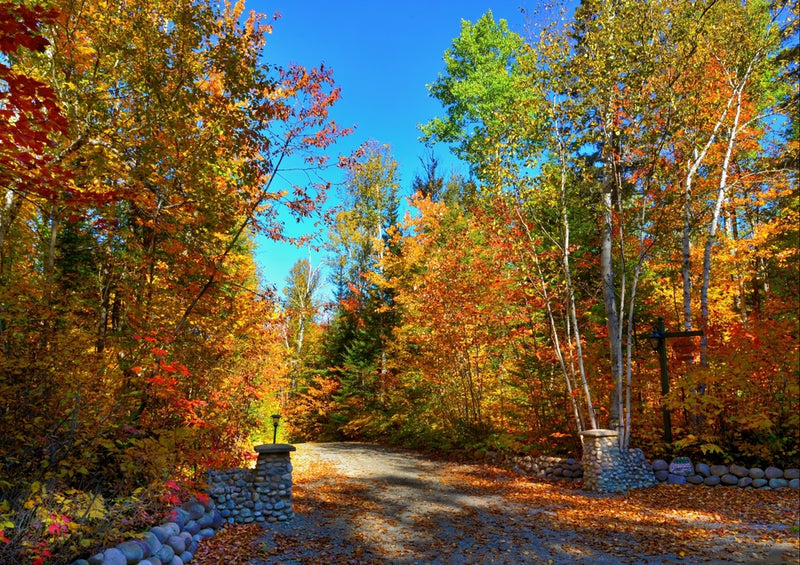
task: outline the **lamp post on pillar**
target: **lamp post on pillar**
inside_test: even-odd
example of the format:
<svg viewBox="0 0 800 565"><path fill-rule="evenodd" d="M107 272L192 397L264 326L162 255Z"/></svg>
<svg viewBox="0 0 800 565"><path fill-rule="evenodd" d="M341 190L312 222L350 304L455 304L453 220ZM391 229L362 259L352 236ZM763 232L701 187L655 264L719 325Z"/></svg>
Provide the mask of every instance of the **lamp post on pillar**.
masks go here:
<svg viewBox="0 0 800 565"><path fill-rule="evenodd" d="M272 419L274 431L273 436L273 444L275 444L276 443L277 431L279 423L281 416L278 414L273 414L271 417Z"/></svg>

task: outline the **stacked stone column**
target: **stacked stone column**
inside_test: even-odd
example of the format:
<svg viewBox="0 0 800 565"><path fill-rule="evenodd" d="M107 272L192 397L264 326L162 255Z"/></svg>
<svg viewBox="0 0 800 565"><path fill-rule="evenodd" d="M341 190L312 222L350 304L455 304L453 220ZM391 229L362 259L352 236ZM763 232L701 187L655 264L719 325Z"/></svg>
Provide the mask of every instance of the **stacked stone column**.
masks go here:
<svg viewBox="0 0 800 565"><path fill-rule="evenodd" d="M297 448L287 444L267 444L254 447L259 456L254 469L235 469L224 471L213 471L209 473L210 493L216 504L222 517L229 523L269 523L289 520L294 516L292 506L292 467L290 453Z"/></svg>
<svg viewBox="0 0 800 565"><path fill-rule="evenodd" d="M625 492L630 489L651 486L657 483L652 471L648 466L646 458L640 449L631 449L626 452L622 452L619 447L619 435L617 431L600 429L581 432L583 440L583 490L605 493Z"/></svg>
<svg viewBox="0 0 800 565"><path fill-rule="evenodd" d="M292 500L292 468L290 452L297 450L294 446L286 444L267 444L258 446L255 449L258 454L253 480L253 500L257 498L262 503L267 522L283 521L293 518Z"/></svg>

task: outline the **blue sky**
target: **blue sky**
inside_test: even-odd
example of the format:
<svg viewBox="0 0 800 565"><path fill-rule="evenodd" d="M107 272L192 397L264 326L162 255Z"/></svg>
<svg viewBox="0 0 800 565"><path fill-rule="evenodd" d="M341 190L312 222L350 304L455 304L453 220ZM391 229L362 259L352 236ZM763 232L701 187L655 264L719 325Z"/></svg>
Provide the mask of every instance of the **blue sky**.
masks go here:
<svg viewBox="0 0 800 565"><path fill-rule="evenodd" d="M421 170L419 159L425 152L417 126L442 113L440 103L428 96L426 85L435 81L439 73L444 71L443 54L460 32L462 19L474 22L490 9L496 20L505 19L513 31L526 36L526 17L520 12L520 6L532 11L537 3L526 0L392 1L351 1L295 0L279 3L262 0L246 0L246 8L270 15L277 11L281 14L265 48L266 63L283 65L293 62L309 67L322 63L333 69L333 77L343 93L330 115L341 127L356 126L354 134L336 144L331 150L334 155L347 154L363 142L372 139L389 144L400 168L402 196L409 196L412 180ZM309 257L309 251L258 238L256 258L265 284L274 284L281 289L292 265L299 259ZM448 174L454 168L466 175L466 168L451 157L446 147L436 147L442 173ZM310 225L298 225L290 219L289 234L296 235L312 229ZM333 167L326 174L329 181L335 184L342 181L342 173ZM315 266L323 261L321 254L315 253L310 256ZM335 201L335 186L330 196Z"/></svg>

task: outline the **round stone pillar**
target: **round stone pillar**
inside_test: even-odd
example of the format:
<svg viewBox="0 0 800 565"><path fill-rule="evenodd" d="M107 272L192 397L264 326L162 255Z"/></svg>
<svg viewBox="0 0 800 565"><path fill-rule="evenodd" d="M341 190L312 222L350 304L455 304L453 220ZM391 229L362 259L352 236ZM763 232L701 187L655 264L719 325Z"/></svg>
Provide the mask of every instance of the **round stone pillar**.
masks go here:
<svg viewBox="0 0 800 565"><path fill-rule="evenodd" d="M583 490L607 493L625 492L630 489L651 486L656 484L652 469L648 466L646 458L640 449L632 449L622 452L619 447L619 433L615 430L599 429L585 431L580 433L583 439Z"/></svg>
<svg viewBox="0 0 800 565"><path fill-rule="evenodd" d="M293 518L292 501L292 467L290 453L297 450L294 446L287 444L265 444L254 447L258 455L253 475L253 505L262 512L268 522L284 521Z"/></svg>
<svg viewBox="0 0 800 565"><path fill-rule="evenodd" d="M603 492L615 492L613 477L617 470L619 459L618 431L606 429L596 429L579 432L583 439L583 489L588 491Z"/></svg>

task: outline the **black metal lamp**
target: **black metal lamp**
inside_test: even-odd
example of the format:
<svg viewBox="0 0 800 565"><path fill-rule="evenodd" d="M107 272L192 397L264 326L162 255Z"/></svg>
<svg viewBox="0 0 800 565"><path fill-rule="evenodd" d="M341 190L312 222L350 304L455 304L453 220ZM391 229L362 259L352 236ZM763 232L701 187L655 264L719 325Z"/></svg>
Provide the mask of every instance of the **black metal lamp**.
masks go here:
<svg viewBox="0 0 800 565"><path fill-rule="evenodd" d="M280 414L273 414L271 417L272 419L274 431L273 438L273 444L276 444L277 430L279 423L281 417Z"/></svg>
<svg viewBox="0 0 800 565"><path fill-rule="evenodd" d="M658 351L664 337L663 333L655 326L652 333L648 338L650 344L653 351Z"/></svg>

